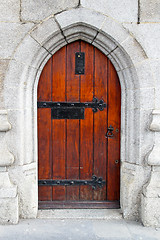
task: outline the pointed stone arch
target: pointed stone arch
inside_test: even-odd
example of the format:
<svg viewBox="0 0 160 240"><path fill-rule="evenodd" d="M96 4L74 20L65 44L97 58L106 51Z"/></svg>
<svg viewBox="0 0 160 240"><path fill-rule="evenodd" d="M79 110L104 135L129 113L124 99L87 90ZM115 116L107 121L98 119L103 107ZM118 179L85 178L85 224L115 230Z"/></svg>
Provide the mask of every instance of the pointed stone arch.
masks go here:
<svg viewBox="0 0 160 240"><path fill-rule="evenodd" d="M121 128L121 160L122 164L121 177L121 205L123 214L126 218L135 219L139 218L138 213L139 205L137 205L137 198L141 192L142 186L146 180L145 171L141 164L140 137L142 133L140 120L142 104L141 95L146 93L143 89L143 82L140 81L136 66L147 59L145 52L135 38L118 23L107 16L88 9L80 8L68 10L50 17L45 20L32 29L25 37L16 49L10 62L5 80L4 95L5 108L8 110L8 116L13 128L8 132L6 137L9 150L14 154L15 158L14 166L10 167L9 173L12 180L19 188L20 210L20 215L25 218L36 217L38 204L37 193L37 105L37 88L39 77L44 66L50 57L57 51L68 43L76 40L81 39L92 44L104 53L111 61L117 71L121 85L122 97L122 104L121 109L122 113ZM136 179L141 172L142 178ZM149 84L151 95L152 93L152 88ZM30 188L26 187L25 181ZM15 145L14 138L17 141Z"/></svg>

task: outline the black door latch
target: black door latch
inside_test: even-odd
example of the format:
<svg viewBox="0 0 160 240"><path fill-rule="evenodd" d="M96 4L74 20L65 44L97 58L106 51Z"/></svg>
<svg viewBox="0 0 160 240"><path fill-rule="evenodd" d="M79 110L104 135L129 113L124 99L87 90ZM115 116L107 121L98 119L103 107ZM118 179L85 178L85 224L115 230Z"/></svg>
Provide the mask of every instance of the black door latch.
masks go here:
<svg viewBox="0 0 160 240"><path fill-rule="evenodd" d="M107 138L111 138L115 135L113 135L113 131L114 129L112 125L110 125L107 130L105 137Z"/></svg>

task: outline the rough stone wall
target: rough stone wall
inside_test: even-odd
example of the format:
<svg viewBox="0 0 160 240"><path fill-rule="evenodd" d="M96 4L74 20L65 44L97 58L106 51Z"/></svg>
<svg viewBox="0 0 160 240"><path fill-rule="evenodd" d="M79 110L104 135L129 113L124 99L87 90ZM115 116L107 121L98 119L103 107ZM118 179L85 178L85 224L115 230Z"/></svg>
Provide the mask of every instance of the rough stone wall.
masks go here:
<svg viewBox="0 0 160 240"><path fill-rule="evenodd" d="M84 9L82 20L81 17L81 11L78 12L79 18L83 23L84 19L90 24L116 39L127 52L133 63L139 82L139 86L135 85L134 89L130 89L127 93L131 97L133 102L140 101L140 110L136 107L132 110L128 105L128 111L132 117L137 112L140 136L137 133L137 139L130 143L126 143L127 148L131 149L129 156L122 160L121 197L121 204L124 217L132 219L141 219L145 225L149 225L160 226L160 215L156 214L157 207L160 207L159 194L159 187L157 183L159 176L159 168L157 167L160 163L160 151L159 147L160 137L160 83L159 79L160 73L160 0L59 0L1 0L0 5L0 107L0 178L4 184L0 184L0 204L2 209L0 219L3 224L9 222L16 223L19 217L35 217L36 207L32 212L32 203L26 202L27 196L31 191L36 192L34 183L32 188L28 189L27 181L31 184L36 182L36 175L34 175L34 162L29 166L25 163L24 168L22 163L21 154L23 148L23 144L18 134L22 129L17 128L19 119L22 118L22 109L17 107L10 109L7 103L11 103L16 98L18 86L16 80L19 76L16 75L16 71L12 70L13 74L9 81L15 83L14 90L12 87L9 95L4 95L4 89L10 84L6 80L10 63L14 61L20 61L16 56L17 51L22 44L21 51L17 53L22 56L20 64L25 65L25 60L26 56L23 55L23 40L28 34L34 41L35 48L39 45L43 45L45 36L54 29L58 31L75 22L76 17L74 9ZM30 153L32 150L28 145L26 154L30 159ZM40 26L45 29L42 36L36 29L40 29ZM138 145L139 147L136 157L132 150ZM119 24L119 31L114 32L114 24ZM28 44L28 59L32 50ZM124 71L119 72L119 76L127 71L124 66ZM99 41L103 41L103 36L99 35ZM33 65L29 67L34 70L37 67ZM91 21L87 20L92 12ZM42 47L48 52L47 46ZM106 24L113 24L111 28ZM36 196L32 201L36 203ZM134 132L135 128L128 130ZM124 30L129 34L125 35Z"/></svg>

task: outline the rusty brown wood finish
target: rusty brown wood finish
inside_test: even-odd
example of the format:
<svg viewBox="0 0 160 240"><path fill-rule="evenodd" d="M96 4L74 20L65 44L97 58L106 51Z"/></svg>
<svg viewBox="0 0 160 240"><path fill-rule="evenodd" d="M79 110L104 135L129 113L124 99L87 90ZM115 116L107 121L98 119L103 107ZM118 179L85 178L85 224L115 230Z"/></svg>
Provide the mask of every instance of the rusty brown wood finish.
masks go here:
<svg viewBox="0 0 160 240"><path fill-rule="evenodd" d="M39 186L39 208L115 208L119 207L120 183L120 125L121 93L119 81L117 74L112 64L105 55L88 43L81 41L76 41L64 47L52 56L42 71L38 87L38 101L73 102L91 102L94 96L99 99L103 99L108 105L104 110L93 113L92 108L85 109L85 120L73 119L51 119L51 109L39 108L38 113L38 167L39 179L90 179L94 174L98 177L102 177L107 182L103 187L93 190L91 186ZM75 75L75 52L85 52L85 75ZM114 128L112 139L105 137L107 129L111 124Z"/></svg>
<svg viewBox="0 0 160 240"><path fill-rule="evenodd" d="M65 166L66 144L66 121L62 119L63 120L54 120L53 118L52 123L52 142L50 143L52 147L52 179L65 179L66 175L65 174ZM65 84L66 68L65 61L62 60L62 56L63 56L65 60L66 53L66 49L62 47L52 58L52 87L51 85L52 91L52 101L56 102L61 101L61 102L66 100ZM65 200L66 192L66 190L64 186L56 186L52 187L52 199L57 200Z"/></svg>
<svg viewBox="0 0 160 240"><path fill-rule="evenodd" d="M116 72L111 62L109 60L108 63L108 128L111 124L114 128L113 132L113 136L112 138L108 138L108 149L107 153L108 157L107 168L107 199L110 200L119 200L120 196L120 127L121 113L120 115L121 103L121 92L119 80Z"/></svg>

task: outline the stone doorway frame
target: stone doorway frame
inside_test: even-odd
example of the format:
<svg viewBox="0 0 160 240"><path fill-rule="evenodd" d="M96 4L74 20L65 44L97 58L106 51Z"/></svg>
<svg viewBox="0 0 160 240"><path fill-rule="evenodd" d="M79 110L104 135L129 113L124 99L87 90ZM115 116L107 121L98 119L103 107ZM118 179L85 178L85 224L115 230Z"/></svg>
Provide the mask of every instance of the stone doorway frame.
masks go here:
<svg viewBox="0 0 160 240"><path fill-rule="evenodd" d="M145 109L144 103L142 97L148 93L145 87L146 82L140 80L140 76L138 68L140 63L145 62L147 57L145 52L137 41L123 26L112 19L104 15L88 9L80 8L68 10L50 17L32 29L25 37L16 49L13 57L10 62L5 80L4 93L4 100L8 115L8 118L13 128L5 134L7 150L14 155L14 162L7 170L9 178L14 187L18 185L17 195L13 197L15 199L14 213L18 209L11 222L17 222L19 217L24 218L36 218L38 206L37 165L37 88L39 78L42 70L49 58L57 51L68 43L80 39L85 41L93 45L103 52L112 62L118 74L121 86L122 101L121 112L121 203L121 207L124 217L130 219L135 220L139 219L140 210L140 203L142 187L148 180L151 168L143 164L144 157L148 152L148 145L143 150L143 129L141 121L144 117L145 112L151 113L150 109ZM154 135L150 131L149 136L152 142L154 141ZM150 96L152 93L152 88L148 82ZM154 105L154 97L149 100ZM14 207L10 205L11 210Z"/></svg>

